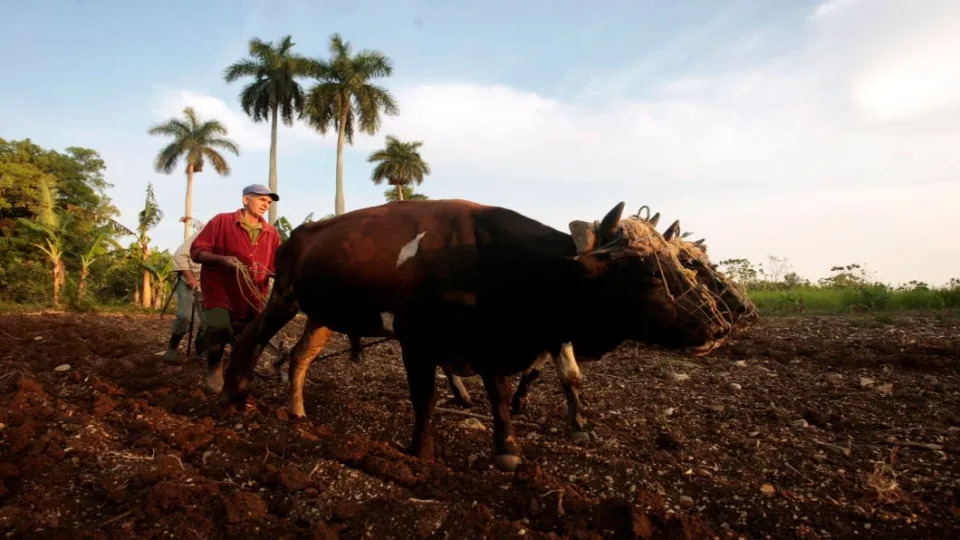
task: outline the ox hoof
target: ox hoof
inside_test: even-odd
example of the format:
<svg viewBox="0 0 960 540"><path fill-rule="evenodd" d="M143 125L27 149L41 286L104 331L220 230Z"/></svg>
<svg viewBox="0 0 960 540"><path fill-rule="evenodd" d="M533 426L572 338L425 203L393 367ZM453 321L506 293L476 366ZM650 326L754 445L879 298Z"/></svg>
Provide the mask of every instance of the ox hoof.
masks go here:
<svg viewBox="0 0 960 540"><path fill-rule="evenodd" d="M495 455L493 460L495 465L500 471L507 472L512 472L517 468L521 461L520 456L505 454Z"/></svg>
<svg viewBox="0 0 960 540"><path fill-rule="evenodd" d="M455 396L451 401L451 403L457 406L464 408L472 408L474 404L473 404L472 400L468 398L464 399L465 398Z"/></svg>
<svg viewBox="0 0 960 540"><path fill-rule="evenodd" d="M570 432L570 437L573 442L580 443L585 443L597 441L599 440L592 430L578 430Z"/></svg>
<svg viewBox="0 0 960 540"><path fill-rule="evenodd" d="M282 377L282 371L279 366L272 363L267 363L263 373L266 377L273 378L278 378Z"/></svg>
<svg viewBox="0 0 960 540"><path fill-rule="evenodd" d="M206 387L212 392L218 394L222 391L223 385L223 378L221 373L217 372L207 373L206 382Z"/></svg>

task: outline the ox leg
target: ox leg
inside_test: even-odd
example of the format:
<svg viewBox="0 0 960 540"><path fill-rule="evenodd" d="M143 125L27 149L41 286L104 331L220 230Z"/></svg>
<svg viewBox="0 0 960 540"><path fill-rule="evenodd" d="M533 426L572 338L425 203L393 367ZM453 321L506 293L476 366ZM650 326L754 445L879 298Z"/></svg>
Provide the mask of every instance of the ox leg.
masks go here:
<svg viewBox="0 0 960 540"><path fill-rule="evenodd" d="M588 424L580 395L581 379L580 371L574 355L572 346L568 343L561 347L560 354L553 358L558 378L563 388L566 397L568 408L568 420L571 438L577 441L588 441L596 438L593 432L593 428Z"/></svg>
<svg viewBox="0 0 960 540"><path fill-rule="evenodd" d="M313 321L308 319L300 339L290 354L289 376L291 383L291 392L290 413L292 417L301 418L306 417L303 401L303 387L307 372L313 360L324 347L332 334L331 330Z"/></svg>
<svg viewBox="0 0 960 540"><path fill-rule="evenodd" d="M297 303L281 297L271 296L266 307L246 328L236 341L224 379L224 389L230 400L236 403L245 402L250 390L250 383L252 378L253 367L268 341L275 335L291 320L295 317L298 311Z"/></svg>
<svg viewBox="0 0 960 540"><path fill-rule="evenodd" d="M511 414L515 415L520 415L526 413L527 396L530 385L538 379L540 375L540 370L534 367L523 372L512 400L511 410Z"/></svg>
<svg viewBox="0 0 960 540"><path fill-rule="evenodd" d="M434 446L430 418L436 401L435 374L436 366L431 362L425 362L424 358L415 356L404 350L403 357L415 419L411 444L408 450L410 454L421 459L432 460L434 456Z"/></svg>
<svg viewBox="0 0 960 540"><path fill-rule="evenodd" d="M447 367L443 365L442 369L450 385L454 403L466 408L469 408L473 406L473 402L460 377L456 375Z"/></svg>
<svg viewBox="0 0 960 540"><path fill-rule="evenodd" d="M509 405L510 389L508 379L504 376L483 375L483 380L491 405L494 423L493 438L494 455L493 460L498 469L505 472L513 472L520 463L519 452L509 412Z"/></svg>
<svg viewBox="0 0 960 540"><path fill-rule="evenodd" d="M351 335L348 336L350 342L351 350L351 361L357 363L361 363L363 360L361 337L356 335Z"/></svg>
<svg viewBox="0 0 960 540"><path fill-rule="evenodd" d="M215 393L219 393L222 390L224 382L223 375L223 356L226 344L220 344L216 350L212 351L207 354L207 368L206 385L209 390Z"/></svg>
<svg viewBox="0 0 960 540"><path fill-rule="evenodd" d="M512 415L519 415L525 412L527 400L527 395L531 384L537 380L546 361L550 354L546 353L539 357L532 366L523 372L512 400Z"/></svg>

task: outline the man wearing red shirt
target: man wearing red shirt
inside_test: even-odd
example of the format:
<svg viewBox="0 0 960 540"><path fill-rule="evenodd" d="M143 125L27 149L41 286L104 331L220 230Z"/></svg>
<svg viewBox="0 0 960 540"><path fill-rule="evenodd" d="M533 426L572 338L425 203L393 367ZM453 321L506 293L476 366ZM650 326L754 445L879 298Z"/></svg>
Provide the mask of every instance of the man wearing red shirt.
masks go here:
<svg viewBox="0 0 960 540"><path fill-rule="evenodd" d="M206 352L208 363L207 386L218 393L222 387L222 356L225 348L264 307L270 277L275 272L274 255L280 244L279 233L263 217L272 203L280 198L263 185L254 184L243 189L242 196L243 207L238 210L219 214L209 221L194 241L190 250L190 256L194 261L203 265L201 280L204 308L202 325L197 337L196 346L198 353Z"/></svg>

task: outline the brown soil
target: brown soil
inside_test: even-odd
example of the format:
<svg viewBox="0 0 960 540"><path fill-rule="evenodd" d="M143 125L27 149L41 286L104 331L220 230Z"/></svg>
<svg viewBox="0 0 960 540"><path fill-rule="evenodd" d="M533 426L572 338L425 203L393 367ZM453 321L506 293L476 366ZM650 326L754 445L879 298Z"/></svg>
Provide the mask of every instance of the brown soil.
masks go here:
<svg viewBox="0 0 960 540"><path fill-rule="evenodd" d="M514 474L500 473L490 464L491 424L485 394L475 377L466 381L482 420L436 412L437 461L427 463L408 457L398 449L408 443L413 419L396 342L368 347L364 364L351 364L346 353L314 364L305 391L309 421L291 422L286 415L288 388L273 378L256 379L253 409L231 416L202 387L203 363L195 357L175 366L160 360L170 328L170 318L45 313L0 316L0 535L78 538L161 537L186 538L253 537L380 538L587 537L950 537L960 532L960 320L948 317L902 316L892 322L871 317L767 318L728 347L697 361L629 344L598 362L583 365L585 400L600 441L576 444L567 439L563 393L549 369L531 391L528 410L517 430L526 463ZM450 394L438 370L439 406L449 407ZM327 351L346 349L347 341L338 335Z"/></svg>

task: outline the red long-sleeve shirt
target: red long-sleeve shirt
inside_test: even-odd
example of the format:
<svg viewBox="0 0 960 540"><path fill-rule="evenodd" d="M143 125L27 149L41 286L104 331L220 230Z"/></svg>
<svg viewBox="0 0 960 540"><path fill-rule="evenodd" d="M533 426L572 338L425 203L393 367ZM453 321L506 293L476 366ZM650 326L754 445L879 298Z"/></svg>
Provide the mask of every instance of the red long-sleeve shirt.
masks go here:
<svg viewBox="0 0 960 540"><path fill-rule="evenodd" d="M242 278L238 281L237 270L217 264L204 264L201 276L204 310L222 306L230 312L232 320L242 320L254 314L248 313L255 305L257 313L265 307L260 298L265 300L270 278L275 270L274 261L275 253L281 242L277 230L261 217L262 229L255 242L251 242L249 233L242 225L242 210L218 214L209 221L194 241L190 250L190 256L195 262L200 252L210 252L217 255L237 257L248 269L258 290L254 291L245 285L241 288Z"/></svg>

